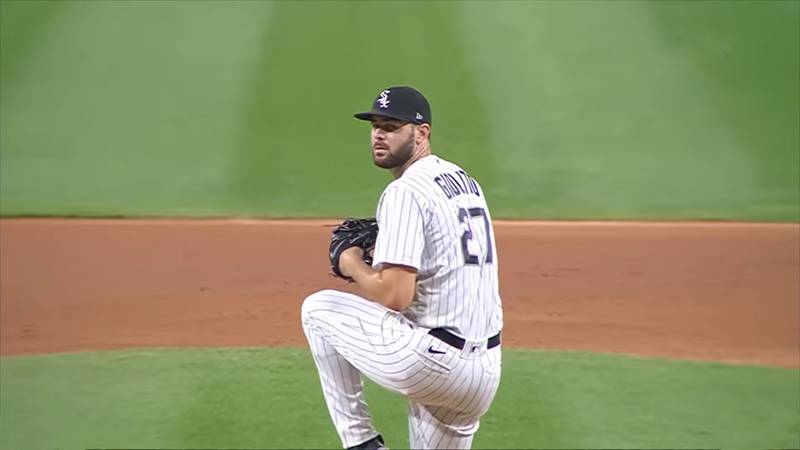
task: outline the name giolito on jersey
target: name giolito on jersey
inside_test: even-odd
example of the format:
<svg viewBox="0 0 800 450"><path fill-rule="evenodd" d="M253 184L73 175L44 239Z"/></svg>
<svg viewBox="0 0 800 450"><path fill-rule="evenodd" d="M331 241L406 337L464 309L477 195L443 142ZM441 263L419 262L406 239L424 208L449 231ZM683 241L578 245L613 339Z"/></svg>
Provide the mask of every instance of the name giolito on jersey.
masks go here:
<svg viewBox="0 0 800 450"><path fill-rule="evenodd" d="M441 187L448 199L454 198L463 194L473 194L480 197L480 192L476 182L472 177L463 170L452 173L443 173L434 178L434 181Z"/></svg>

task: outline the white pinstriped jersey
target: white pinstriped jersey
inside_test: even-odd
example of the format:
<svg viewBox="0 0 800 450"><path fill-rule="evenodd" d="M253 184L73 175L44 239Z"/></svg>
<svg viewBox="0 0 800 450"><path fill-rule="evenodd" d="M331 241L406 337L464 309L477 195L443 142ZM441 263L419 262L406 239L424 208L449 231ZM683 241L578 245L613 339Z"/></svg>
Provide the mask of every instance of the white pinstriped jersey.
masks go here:
<svg viewBox="0 0 800 450"><path fill-rule="evenodd" d="M490 212L480 185L460 167L435 155L430 155L413 163L401 177L390 183L382 193L376 212L379 231L374 253L374 268L385 262L410 266L418 270L417 292L414 299L403 315L417 325L428 328L445 328L467 339L482 340L494 335L502 329L503 318L499 291L497 250Z"/></svg>

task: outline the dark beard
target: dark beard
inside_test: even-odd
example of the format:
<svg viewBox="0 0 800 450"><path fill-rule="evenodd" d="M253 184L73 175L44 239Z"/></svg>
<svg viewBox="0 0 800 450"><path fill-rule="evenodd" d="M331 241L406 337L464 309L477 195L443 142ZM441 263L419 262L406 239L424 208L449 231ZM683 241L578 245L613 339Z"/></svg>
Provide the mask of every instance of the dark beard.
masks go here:
<svg viewBox="0 0 800 450"><path fill-rule="evenodd" d="M406 141L394 152L389 153L383 160L379 161L375 160L375 165L385 169L392 169L404 165L413 156L414 150L414 134L412 133Z"/></svg>

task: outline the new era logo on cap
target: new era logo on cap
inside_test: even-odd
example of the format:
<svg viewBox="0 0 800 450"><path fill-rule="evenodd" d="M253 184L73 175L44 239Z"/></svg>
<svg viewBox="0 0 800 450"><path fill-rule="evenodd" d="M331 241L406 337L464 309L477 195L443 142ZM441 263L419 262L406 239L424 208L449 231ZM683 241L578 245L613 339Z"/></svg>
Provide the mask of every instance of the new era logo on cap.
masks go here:
<svg viewBox="0 0 800 450"><path fill-rule="evenodd" d="M355 114L356 118L369 121L376 116L386 117L419 124L424 123L431 124L431 118L430 106L426 98L420 92L413 88L408 86L399 86L383 89L376 98L370 111Z"/></svg>

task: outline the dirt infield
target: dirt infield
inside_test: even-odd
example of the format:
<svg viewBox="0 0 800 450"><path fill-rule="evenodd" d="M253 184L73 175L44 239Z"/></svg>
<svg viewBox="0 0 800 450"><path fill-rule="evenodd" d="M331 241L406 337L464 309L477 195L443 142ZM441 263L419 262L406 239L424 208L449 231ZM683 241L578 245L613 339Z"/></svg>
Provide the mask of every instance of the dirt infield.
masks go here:
<svg viewBox="0 0 800 450"><path fill-rule="evenodd" d="M348 284L328 276L327 250L331 222L165 221L119 221L5 219L0 222L0 356L153 346L248 346L306 345L299 322L300 305L305 295L322 288L353 289ZM496 228L505 316L504 346L573 349L800 367L800 225L551 223L526 224L498 223Z"/></svg>

